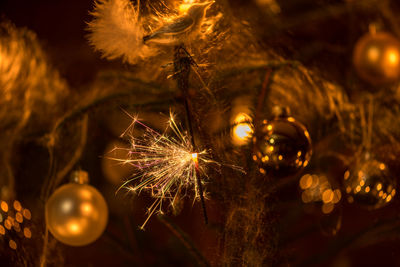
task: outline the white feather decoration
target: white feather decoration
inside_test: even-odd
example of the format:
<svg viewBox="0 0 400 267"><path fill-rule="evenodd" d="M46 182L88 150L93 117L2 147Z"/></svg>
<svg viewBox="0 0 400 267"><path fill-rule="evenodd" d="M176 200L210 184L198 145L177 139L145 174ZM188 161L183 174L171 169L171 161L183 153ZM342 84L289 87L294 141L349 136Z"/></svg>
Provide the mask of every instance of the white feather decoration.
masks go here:
<svg viewBox="0 0 400 267"><path fill-rule="evenodd" d="M93 21L88 23L89 36L89 40L96 50L100 51L105 58L110 59L122 58L126 62L134 64L141 60L157 54L157 50L153 47L150 47L143 42L144 31L141 20L139 17L139 7L134 7L129 0L96 0L94 11L91 13L94 17Z"/></svg>

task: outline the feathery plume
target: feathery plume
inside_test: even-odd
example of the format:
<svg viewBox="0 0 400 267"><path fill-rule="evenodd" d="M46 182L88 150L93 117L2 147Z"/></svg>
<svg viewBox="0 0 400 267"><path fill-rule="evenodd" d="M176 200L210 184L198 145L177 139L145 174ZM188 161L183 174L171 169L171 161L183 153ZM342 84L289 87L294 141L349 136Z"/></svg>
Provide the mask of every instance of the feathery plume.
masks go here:
<svg viewBox="0 0 400 267"><path fill-rule="evenodd" d="M102 53L103 57L110 60L122 57L123 61L134 64L143 59L157 54L157 48L150 47L143 42L143 38L145 34L142 21L139 15L139 4L135 8L129 0L96 0L94 11L90 13L94 18L88 25L89 34L88 37L90 43L94 48Z"/></svg>

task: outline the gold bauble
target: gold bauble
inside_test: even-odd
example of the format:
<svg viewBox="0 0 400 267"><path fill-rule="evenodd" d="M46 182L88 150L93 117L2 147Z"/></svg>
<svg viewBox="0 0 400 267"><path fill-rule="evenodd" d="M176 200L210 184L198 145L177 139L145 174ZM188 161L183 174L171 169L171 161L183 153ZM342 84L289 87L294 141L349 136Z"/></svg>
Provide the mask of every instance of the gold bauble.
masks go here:
<svg viewBox="0 0 400 267"><path fill-rule="evenodd" d="M345 172L344 177L344 184L347 195L348 202L357 204L368 209L377 209L383 207L393 200L396 193L396 180L394 176L391 172L386 164L378 160L372 158L367 154L365 158L356 163L353 168Z"/></svg>
<svg viewBox="0 0 400 267"><path fill-rule="evenodd" d="M48 200L45 208L46 222L51 233L57 240L65 244L73 246L83 246L93 242L99 238L103 232L107 224L108 216L108 210L107 205L103 197L98 190L91 186L86 184L73 183L69 183L58 188L51 196Z"/></svg>
<svg viewBox="0 0 400 267"><path fill-rule="evenodd" d="M261 126L257 130L253 138L254 150L253 159L259 163L259 171L263 174L270 175L276 177L283 177L295 175L305 167L309 162L312 152L311 140L308 132L304 125L303 125L292 117L279 116L270 121L264 120Z"/></svg>
<svg viewBox="0 0 400 267"><path fill-rule="evenodd" d="M399 79L400 75L400 42L391 34L383 32L378 32L376 33L369 33L360 38L355 46L353 56L353 62L356 71L360 78L368 82L373 85L379 85L393 82Z"/></svg>

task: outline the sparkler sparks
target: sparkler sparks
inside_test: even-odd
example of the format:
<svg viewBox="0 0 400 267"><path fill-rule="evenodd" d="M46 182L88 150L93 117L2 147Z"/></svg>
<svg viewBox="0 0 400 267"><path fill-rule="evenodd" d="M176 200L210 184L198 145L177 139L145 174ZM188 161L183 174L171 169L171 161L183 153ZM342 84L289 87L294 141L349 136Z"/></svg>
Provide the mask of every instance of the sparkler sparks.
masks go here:
<svg viewBox="0 0 400 267"><path fill-rule="evenodd" d="M143 229L150 218L155 212L163 213L163 204L166 202L172 206L181 193L185 195L191 187L195 193L195 200L200 197L198 190L196 181L197 177L200 173L205 173L205 166L210 163L218 163L208 158L206 150L198 152L193 150L193 146L188 135L180 130L171 112L167 130L162 134L152 129L141 122L136 118L132 117L133 121L131 125L123 135L128 135L130 139L131 147L127 152L128 159L113 159L125 164L132 164L137 170L133 177L124 183L120 188L125 188L132 192L139 193L143 190L150 192L152 197L156 199L152 205L148 208L148 216L141 228ZM139 138L134 137L132 133L135 126L141 127L144 131L143 137ZM170 136L165 133L168 129L172 130L174 136ZM131 185L134 181L140 181L135 185Z"/></svg>

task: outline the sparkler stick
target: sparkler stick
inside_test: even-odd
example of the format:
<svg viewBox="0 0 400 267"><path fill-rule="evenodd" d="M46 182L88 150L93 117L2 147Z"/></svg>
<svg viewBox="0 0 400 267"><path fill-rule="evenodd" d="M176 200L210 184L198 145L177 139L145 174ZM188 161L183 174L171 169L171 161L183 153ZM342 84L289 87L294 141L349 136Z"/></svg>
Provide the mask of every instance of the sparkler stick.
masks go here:
<svg viewBox="0 0 400 267"><path fill-rule="evenodd" d="M194 62L182 44L175 47L174 62L174 67L177 80L178 87L182 92L184 100L184 104L186 112L186 118L190 136L192 144L194 151L197 151L197 147L195 142L192 121L192 115L189 102L189 78L191 66ZM193 154L197 157L192 159L195 161L196 183L199 194L203 212L205 224L208 224L208 218L204 198L204 194L201 182L197 156L197 154Z"/></svg>

